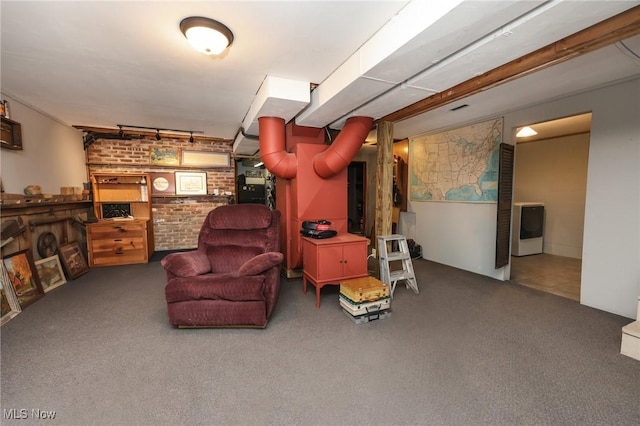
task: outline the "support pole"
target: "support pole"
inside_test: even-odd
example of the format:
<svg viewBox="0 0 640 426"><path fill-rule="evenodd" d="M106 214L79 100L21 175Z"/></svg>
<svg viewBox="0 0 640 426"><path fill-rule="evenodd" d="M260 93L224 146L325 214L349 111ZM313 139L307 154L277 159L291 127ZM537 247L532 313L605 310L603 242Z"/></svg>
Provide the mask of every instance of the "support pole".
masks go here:
<svg viewBox="0 0 640 426"><path fill-rule="evenodd" d="M393 167L393 123L387 121L383 121L377 124L377 146L376 191L375 222L375 236L388 235L392 234L392 213ZM377 245L377 238L372 238L372 241L376 241Z"/></svg>

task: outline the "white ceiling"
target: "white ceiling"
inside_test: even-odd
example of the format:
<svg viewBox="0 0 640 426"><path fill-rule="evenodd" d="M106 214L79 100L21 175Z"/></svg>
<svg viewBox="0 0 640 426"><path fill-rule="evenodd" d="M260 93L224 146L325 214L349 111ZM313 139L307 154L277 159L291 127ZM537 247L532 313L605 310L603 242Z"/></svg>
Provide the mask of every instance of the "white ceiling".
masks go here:
<svg viewBox="0 0 640 426"><path fill-rule="evenodd" d="M121 2L1 1L1 91L70 125L116 128L116 124L198 131L213 137L234 140L250 110L258 110L252 103L266 76L320 85L309 96L309 102L294 111L297 124L340 128L349 115L370 115L376 119L626 10L639 5L640 1L476 1L472 0L406 1L193 1ZM394 124L394 137L402 138L486 116L488 111L501 112L640 75L640 62L613 45L435 110ZM219 58L208 57L193 50L179 30L179 22L187 16L205 16L224 22L236 36L232 46ZM639 53L639 36L625 43ZM451 107L464 103L470 106L452 113ZM254 153L251 147L237 153Z"/></svg>

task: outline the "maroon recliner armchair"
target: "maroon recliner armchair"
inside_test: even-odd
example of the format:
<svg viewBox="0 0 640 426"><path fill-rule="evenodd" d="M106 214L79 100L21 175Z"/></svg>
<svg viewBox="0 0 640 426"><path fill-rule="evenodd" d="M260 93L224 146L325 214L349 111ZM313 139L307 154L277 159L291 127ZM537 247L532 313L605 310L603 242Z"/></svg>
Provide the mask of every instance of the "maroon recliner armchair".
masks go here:
<svg viewBox="0 0 640 426"><path fill-rule="evenodd" d="M170 324L180 327L265 327L274 309L280 291L280 265L284 256L279 251L279 224L280 212L259 204L233 204L218 207L209 213L199 233L197 250L170 254L161 261L167 275L165 294Z"/></svg>

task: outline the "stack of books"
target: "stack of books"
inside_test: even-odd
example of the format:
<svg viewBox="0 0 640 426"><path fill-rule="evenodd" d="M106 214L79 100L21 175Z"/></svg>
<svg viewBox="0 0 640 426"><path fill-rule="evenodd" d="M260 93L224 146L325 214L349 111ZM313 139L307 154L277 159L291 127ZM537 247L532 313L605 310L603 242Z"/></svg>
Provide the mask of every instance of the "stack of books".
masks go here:
<svg viewBox="0 0 640 426"><path fill-rule="evenodd" d="M384 283L373 277L367 276L358 278L346 280L340 283L340 304L344 313L356 324L361 324L380 319L388 318L391 314L391 300L389 294L389 287Z"/></svg>

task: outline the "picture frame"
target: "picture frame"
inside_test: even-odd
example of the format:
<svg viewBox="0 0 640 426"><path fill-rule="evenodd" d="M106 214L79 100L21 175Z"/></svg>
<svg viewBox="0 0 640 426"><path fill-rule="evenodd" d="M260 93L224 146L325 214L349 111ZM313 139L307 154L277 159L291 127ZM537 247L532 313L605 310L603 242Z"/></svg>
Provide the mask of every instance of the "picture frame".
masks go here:
<svg viewBox="0 0 640 426"><path fill-rule="evenodd" d="M176 166L180 165L179 149L174 147L150 147L150 164L155 165L172 166Z"/></svg>
<svg viewBox="0 0 640 426"><path fill-rule="evenodd" d="M23 150L21 126L20 123L14 121L6 117L0 117L1 121L0 126L0 147L4 149L17 150Z"/></svg>
<svg viewBox="0 0 640 426"><path fill-rule="evenodd" d="M6 269L9 280L14 291L21 309L23 309L45 295L35 266L32 253L30 249L25 249L9 255L3 258L3 264Z"/></svg>
<svg viewBox="0 0 640 426"><path fill-rule="evenodd" d="M43 288L46 293L66 283L67 281L58 255L54 255L34 262Z"/></svg>
<svg viewBox="0 0 640 426"><path fill-rule="evenodd" d="M21 308L5 267L4 262L0 262L0 311L1 315L0 320L0 325L3 325L21 312Z"/></svg>
<svg viewBox="0 0 640 426"><path fill-rule="evenodd" d="M175 195L176 191L175 181L175 177L174 173L165 173L155 172L150 174L150 178L152 193L152 195Z"/></svg>
<svg viewBox="0 0 640 426"><path fill-rule="evenodd" d="M230 159L230 153L225 153L189 150L182 150L181 155L181 164L184 166L194 166L211 168L224 167L230 167L231 164Z"/></svg>
<svg viewBox="0 0 640 426"><path fill-rule="evenodd" d="M175 172L175 190L177 195L207 195L207 172Z"/></svg>
<svg viewBox="0 0 640 426"><path fill-rule="evenodd" d="M67 274L67 277L72 280L88 272L89 268L85 258L77 242L71 242L58 248L61 261Z"/></svg>

